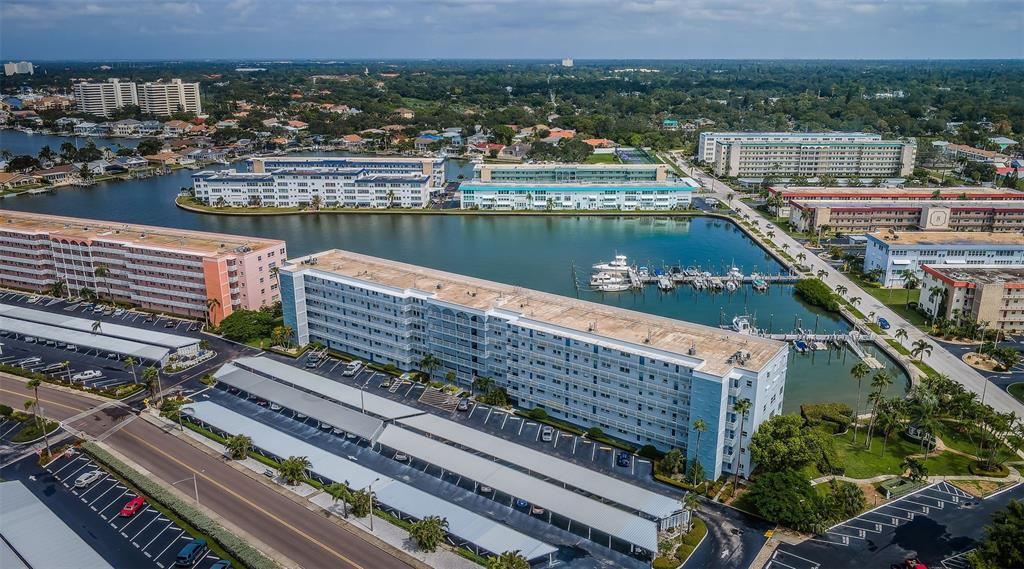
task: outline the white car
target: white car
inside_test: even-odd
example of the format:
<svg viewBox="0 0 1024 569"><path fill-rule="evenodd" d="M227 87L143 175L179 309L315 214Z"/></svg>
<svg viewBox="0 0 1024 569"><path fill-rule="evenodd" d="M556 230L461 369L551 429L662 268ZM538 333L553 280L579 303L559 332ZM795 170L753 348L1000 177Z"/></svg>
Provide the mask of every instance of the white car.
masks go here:
<svg viewBox="0 0 1024 569"><path fill-rule="evenodd" d="M346 367L343 373L343 376L353 376L357 374L363 368L364 364L360 360L356 360L349 363Z"/></svg>
<svg viewBox="0 0 1024 569"><path fill-rule="evenodd" d="M87 370L76 374L72 375L72 380L76 381L80 381L92 379L100 377L103 374L97 370Z"/></svg>
<svg viewBox="0 0 1024 569"><path fill-rule="evenodd" d="M81 475L77 478L74 484L75 488L84 488L99 480L105 476L104 470L94 470Z"/></svg>

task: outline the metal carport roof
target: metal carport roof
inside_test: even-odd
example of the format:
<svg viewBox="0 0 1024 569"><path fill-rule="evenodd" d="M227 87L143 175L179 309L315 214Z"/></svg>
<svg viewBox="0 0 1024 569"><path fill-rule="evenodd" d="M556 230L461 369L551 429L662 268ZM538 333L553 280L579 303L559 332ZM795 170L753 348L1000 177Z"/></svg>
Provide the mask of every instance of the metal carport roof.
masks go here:
<svg viewBox="0 0 1024 569"><path fill-rule="evenodd" d="M225 364L213 375L217 381L242 390L332 426L372 441L383 428L383 421L327 400L321 397L304 392L236 367L231 364Z"/></svg>
<svg viewBox="0 0 1024 569"><path fill-rule="evenodd" d="M199 343L199 339L156 331L115 324L107 322L102 322L101 331L103 335L176 350L188 346ZM27 321L81 331L91 332L95 320L4 304L0 304L0 315Z"/></svg>
<svg viewBox="0 0 1024 569"><path fill-rule="evenodd" d="M422 414L420 410L365 391L362 395L362 403L359 389L344 384L265 357L243 357L235 360L234 365L270 377L304 391L319 393L327 398L358 410L363 405L367 413L388 420Z"/></svg>
<svg viewBox="0 0 1024 569"><path fill-rule="evenodd" d="M658 519L669 517L683 509L681 501L640 487L553 456L432 414L423 415L402 419L397 422L418 430L509 463L637 511L643 512Z"/></svg>
<svg viewBox="0 0 1024 569"><path fill-rule="evenodd" d="M73 344L82 347L90 348L148 360L162 362L169 354L169 349L110 337L103 335L42 324L0 316L0 330L5 330L24 335Z"/></svg>
<svg viewBox="0 0 1024 569"><path fill-rule="evenodd" d="M499 463L394 425L388 425L378 439L378 443L400 451L468 479L522 499L595 529L650 551L658 551L656 522L646 519L505 466Z"/></svg>
<svg viewBox="0 0 1024 569"><path fill-rule="evenodd" d="M183 406L186 413L228 433L248 435L255 446L279 456L306 456L310 461L312 471L333 481L347 481L352 489L363 489L374 482L374 494L380 502L418 519L433 515L445 517L449 524L448 532L493 553L518 550L530 559L556 552L555 548L490 519L440 499L430 494L355 463L209 401L204 401Z"/></svg>

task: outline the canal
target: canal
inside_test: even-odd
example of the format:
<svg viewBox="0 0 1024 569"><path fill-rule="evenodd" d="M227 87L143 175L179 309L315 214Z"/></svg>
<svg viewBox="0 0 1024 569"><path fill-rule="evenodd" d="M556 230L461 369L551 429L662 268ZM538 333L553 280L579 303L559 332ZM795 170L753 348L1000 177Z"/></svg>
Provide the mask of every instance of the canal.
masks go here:
<svg viewBox="0 0 1024 569"><path fill-rule="evenodd" d="M176 207L173 199L181 187L190 186L191 171L183 170L164 176L140 180L100 183L85 189L66 189L47 194L15 196L0 200L0 208L285 239L293 256L335 247L645 312L715 326L728 325L736 315L749 315L759 327L788 332L796 327L823 332L848 330L848 325L837 316L806 305L795 297L791 286L773 284L767 292L757 293L747 286L733 293L697 291L685 286L664 294L652 285L639 292L603 293L585 290L591 265L620 253L628 256L632 262L653 267L666 265L697 266L721 274L733 265L745 272L779 273L782 267L731 222L713 217L586 217L357 214L298 215L243 217L195 214ZM786 412L797 412L801 403L833 401L854 402L857 383L848 372L857 358L842 351L821 351L806 355L792 353L785 400ZM898 378L892 389L895 394L906 388L906 375L890 358L869 348Z"/></svg>

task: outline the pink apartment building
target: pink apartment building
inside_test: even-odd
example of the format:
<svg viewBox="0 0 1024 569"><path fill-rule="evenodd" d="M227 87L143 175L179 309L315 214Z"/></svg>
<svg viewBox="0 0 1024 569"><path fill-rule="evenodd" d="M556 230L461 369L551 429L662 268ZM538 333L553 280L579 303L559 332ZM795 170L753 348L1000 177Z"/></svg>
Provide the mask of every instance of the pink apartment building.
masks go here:
<svg viewBox="0 0 1024 569"><path fill-rule="evenodd" d="M148 310L204 319L210 302L210 318L215 325L236 309L256 309L280 300L276 269L286 260L286 245L284 241L65 217L6 211L0 211L0 286L42 292L62 280L73 295L88 287L101 297L129 303Z"/></svg>

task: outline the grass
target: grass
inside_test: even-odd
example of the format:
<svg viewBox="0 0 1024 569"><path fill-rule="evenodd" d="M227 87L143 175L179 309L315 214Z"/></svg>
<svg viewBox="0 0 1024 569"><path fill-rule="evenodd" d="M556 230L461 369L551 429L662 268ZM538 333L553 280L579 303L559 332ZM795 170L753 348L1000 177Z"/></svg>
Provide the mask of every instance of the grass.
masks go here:
<svg viewBox="0 0 1024 569"><path fill-rule="evenodd" d="M887 307L895 312L916 327L925 332L929 332L930 328L924 315L907 306L907 289L881 288L875 283L865 280L861 274L850 272L845 273L845 275L852 280L862 289ZM921 289L910 289L909 302L915 303L920 301Z"/></svg>
<svg viewBox="0 0 1024 569"><path fill-rule="evenodd" d="M1018 382L1012 384L1008 386L1007 390L1011 396L1012 396L1020 402L1024 404L1024 382Z"/></svg>
<svg viewBox="0 0 1024 569"><path fill-rule="evenodd" d="M613 153L611 154L596 154L596 153L588 156L584 163L589 164L610 164L619 163L617 155Z"/></svg>
<svg viewBox="0 0 1024 569"><path fill-rule="evenodd" d="M894 432L890 437L883 456L882 451L883 437L877 436L873 437L871 452L864 448L865 431L861 428L856 444L851 443L853 430L838 437L836 446L838 453L842 456L845 467L845 476L862 479L884 474L900 475L903 471L901 464L905 456L919 453L921 450L918 445L905 440Z"/></svg>
<svg viewBox="0 0 1024 569"><path fill-rule="evenodd" d="M36 424L34 420L30 419L24 425L11 439L11 443L25 443L36 440L43 437L43 431ZM46 421L45 424L46 433L49 434L59 428L59 423L52 421Z"/></svg>

